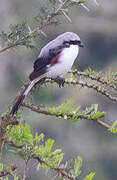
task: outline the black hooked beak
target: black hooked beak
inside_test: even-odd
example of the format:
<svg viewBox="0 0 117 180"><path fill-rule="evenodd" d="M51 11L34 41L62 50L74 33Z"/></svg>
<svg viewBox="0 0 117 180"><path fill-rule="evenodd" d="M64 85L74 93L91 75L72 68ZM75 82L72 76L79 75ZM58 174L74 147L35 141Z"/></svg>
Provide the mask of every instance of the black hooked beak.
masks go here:
<svg viewBox="0 0 117 180"><path fill-rule="evenodd" d="M80 47L84 47L84 43L83 45L81 41L77 41L78 46Z"/></svg>

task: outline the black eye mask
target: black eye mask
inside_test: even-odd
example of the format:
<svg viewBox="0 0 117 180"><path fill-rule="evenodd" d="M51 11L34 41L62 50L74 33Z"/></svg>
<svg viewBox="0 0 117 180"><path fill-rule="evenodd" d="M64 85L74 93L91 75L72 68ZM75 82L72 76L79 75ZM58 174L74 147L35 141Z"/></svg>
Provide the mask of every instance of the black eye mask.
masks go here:
<svg viewBox="0 0 117 180"><path fill-rule="evenodd" d="M64 43L62 44L69 45L78 45L80 47L84 47L84 46L81 42L80 40L73 40L75 41L71 40L69 41L64 41Z"/></svg>

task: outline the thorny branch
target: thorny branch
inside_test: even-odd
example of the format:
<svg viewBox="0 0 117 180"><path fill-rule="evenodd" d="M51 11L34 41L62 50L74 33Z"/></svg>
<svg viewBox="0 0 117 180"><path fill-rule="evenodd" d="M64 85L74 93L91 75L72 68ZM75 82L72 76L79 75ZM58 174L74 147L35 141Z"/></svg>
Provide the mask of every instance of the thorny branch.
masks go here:
<svg viewBox="0 0 117 180"><path fill-rule="evenodd" d="M64 118L64 114L58 114L60 115L53 114L50 112L45 108L44 109L39 107L37 107L37 106L32 104L32 105L26 103L22 103L22 106L27 108L31 110L32 111L36 112L40 114L43 114L53 116L59 117L59 116ZM97 123L103 127L107 129L109 129L111 126L108 124L102 121L98 118L92 118L92 119L88 117L90 116L86 115L79 115L78 114L77 119L82 119L91 120Z"/></svg>
<svg viewBox="0 0 117 180"><path fill-rule="evenodd" d="M101 86L93 84L94 83L87 82L80 80L71 80L67 79L69 80L65 80L65 84L71 85L75 85L73 86L78 85L79 85L83 87L86 87L92 89L105 96L109 99L115 102L117 102L117 98L112 96L112 95L107 92L106 88L102 88ZM52 83L56 81L52 79L46 79L45 83L50 82L48 83Z"/></svg>
<svg viewBox="0 0 117 180"><path fill-rule="evenodd" d="M91 74L93 73L88 74L85 72L79 71L76 69L77 70L73 70L68 73L71 73L75 75L79 75L77 76L88 78L97 82L101 83L101 84L113 89L113 90L117 91L117 86L114 84L108 82L108 81L101 77L96 77L98 76ZM116 82L117 80L115 77L114 81Z"/></svg>

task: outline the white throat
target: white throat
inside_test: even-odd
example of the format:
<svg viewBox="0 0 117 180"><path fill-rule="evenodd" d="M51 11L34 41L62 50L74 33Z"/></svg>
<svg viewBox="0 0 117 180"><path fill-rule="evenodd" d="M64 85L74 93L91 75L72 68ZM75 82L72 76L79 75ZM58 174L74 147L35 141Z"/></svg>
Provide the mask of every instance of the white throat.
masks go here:
<svg viewBox="0 0 117 180"><path fill-rule="evenodd" d="M51 77L53 78L59 76L61 76L65 74L69 71L70 71L73 64L78 55L79 51L79 49L78 45L70 45L70 47L68 48L64 48L64 50L62 52L60 58L59 56L59 60L58 63L50 67L48 67L48 70L47 77Z"/></svg>

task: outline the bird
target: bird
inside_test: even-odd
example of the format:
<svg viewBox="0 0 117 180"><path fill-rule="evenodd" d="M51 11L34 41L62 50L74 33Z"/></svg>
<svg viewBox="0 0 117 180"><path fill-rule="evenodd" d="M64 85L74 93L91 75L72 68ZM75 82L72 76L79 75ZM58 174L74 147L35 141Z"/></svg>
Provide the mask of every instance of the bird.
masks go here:
<svg viewBox="0 0 117 180"><path fill-rule="evenodd" d="M81 41L79 36L76 33L72 32L66 32L62 34L61 34L58 36L53 40L48 43L42 48L39 55L34 63L32 72L29 76L29 82L25 87L25 88L13 106L10 113L13 115L17 112L22 103L24 99L28 94L30 92L34 85L40 82L46 78L50 78L55 79L59 86L60 87L64 86L65 80L65 78L63 77L67 72L71 70L73 64L79 53L79 47L84 47L84 46Z"/></svg>

